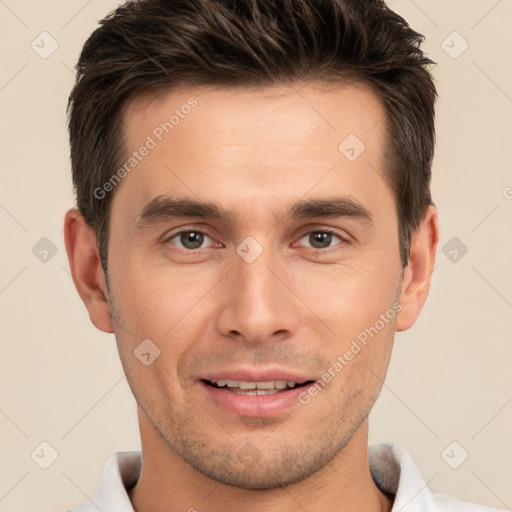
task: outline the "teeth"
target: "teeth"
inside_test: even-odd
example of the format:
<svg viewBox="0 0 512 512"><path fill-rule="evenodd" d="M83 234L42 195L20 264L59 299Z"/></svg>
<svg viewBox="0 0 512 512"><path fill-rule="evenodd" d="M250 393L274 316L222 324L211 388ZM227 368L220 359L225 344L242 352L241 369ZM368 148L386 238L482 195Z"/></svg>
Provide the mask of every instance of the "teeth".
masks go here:
<svg viewBox="0 0 512 512"><path fill-rule="evenodd" d="M215 381L215 384L220 388L224 387L233 388L238 388L242 390L274 390L272 389L280 390L288 388L294 388L297 384L296 382L292 381L277 380L277 381L254 382L242 381L237 381L226 379Z"/></svg>
<svg viewBox="0 0 512 512"><path fill-rule="evenodd" d="M257 396L269 395L279 393L279 391L278 390L274 388L270 389L259 389L243 390L239 388L229 388L228 390L237 394L250 395L259 395Z"/></svg>
<svg viewBox="0 0 512 512"><path fill-rule="evenodd" d="M262 389L254 382L250 382L240 381L238 382L238 386L232 386L235 387L239 387L239 388L244 390L255 389L258 387L258 389Z"/></svg>
<svg viewBox="0 0 512 512"><path fill-rule="evenodd" d="M275 384L274 381L268 381L266 382L260 382L256 383L257 390L258 389L273 389L275 388Z"/></svg>

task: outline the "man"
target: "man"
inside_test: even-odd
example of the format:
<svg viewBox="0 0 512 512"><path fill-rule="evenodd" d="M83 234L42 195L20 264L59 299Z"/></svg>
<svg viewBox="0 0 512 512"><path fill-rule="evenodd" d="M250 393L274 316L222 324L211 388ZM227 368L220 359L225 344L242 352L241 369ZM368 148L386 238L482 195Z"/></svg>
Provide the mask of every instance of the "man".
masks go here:
<svg viewBox="0 0 512 512"><path fill-rule="evenodd" d="M379 0L144 0L125 4L105 19L84 45L69 105L71 154L78 208L67 212L65 238L73 279L96 328L115 334L124 371L138 405L142 452L117 453L108 460L97 495L74 511L304 511L483 511L491 509L430 493L407 451L391 443L368 447L368 415L380 391L388 366L395 332L408 330L415 322L427 297L438 239L437 213L429 189L434 143L435 87L419 44L423 38Z"/></svg>

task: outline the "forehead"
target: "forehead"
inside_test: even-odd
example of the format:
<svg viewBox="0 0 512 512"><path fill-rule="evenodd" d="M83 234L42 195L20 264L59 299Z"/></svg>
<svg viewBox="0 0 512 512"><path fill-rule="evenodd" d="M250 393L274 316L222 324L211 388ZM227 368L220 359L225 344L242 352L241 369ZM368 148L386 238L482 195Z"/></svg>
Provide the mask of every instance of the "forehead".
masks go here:
<svg viewBox="0 0 512 512"><path fill-rule="evenodd" d="M271 135L281 126L286 126L286 130L280 133L280 141L285 140L293 145L294 140L299 146L302 139L315 133L320 134L330 132L333 141L348 133L354 133L366 142L380 142L381 131L384 127L385 110L381 101L371 87L362 83L341 84L336 85L319 82L307 83L298 82L257 88L208 86L196 87L184 84L169 90L147 91L136 95L129 103L124 114L124 135L128 146L158 129L161 124L170 123L173 132L185 132L190 124L195 132L199 123L194 123L194 119L199 117L205 131L209 126L215 127L217 133L222 136L224 144L231 142L237 143L246 136L253 138L256 132L263 131ZM180 124L180 130L173 130ZM187 116L191 119L184 123Z"/></svg>
<svg viewBox="0 0 512 512"><path fill-rule="evenodd" d="M126 187L128 194L125 199L135 204L146 203L158 195L178 193L208 199L214 196L233 202L244 197L262 201L278 191L282 199L295 199L311 190L319 193L330 192L341 183L349 189L358 183L368 185L370 180L382 180L385 110L378 96L364 84L341 85L336 87L317 84L294 83L286 85L257 88L194 87L185 85L169 90L140 94L129 103L124 113L124 133L126 158L143 146L152 146L117 190ZM368 197L371 201L372 187L368 187Z"/></svg>

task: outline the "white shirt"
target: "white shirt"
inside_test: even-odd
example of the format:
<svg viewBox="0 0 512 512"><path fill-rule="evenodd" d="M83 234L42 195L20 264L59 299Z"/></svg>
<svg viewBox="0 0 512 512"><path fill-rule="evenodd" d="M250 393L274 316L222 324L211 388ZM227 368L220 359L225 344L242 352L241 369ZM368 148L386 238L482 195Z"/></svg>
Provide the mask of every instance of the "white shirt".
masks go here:
<svg viewBox="0 0 512 512"><path fill-rule="evenodd" d="M428 488L418 468L410 455L404 448L392 443L369 445L368 450L371 476L381 491L395 495L392 512L498 512L498 509L472 504L441 494L433 494ZM70 510L69 512L126 512L135 512L126 491L136 484L139 477L141 466L141 454L137 451L115 453L107 460L98 490L92 500Z"/></svg>

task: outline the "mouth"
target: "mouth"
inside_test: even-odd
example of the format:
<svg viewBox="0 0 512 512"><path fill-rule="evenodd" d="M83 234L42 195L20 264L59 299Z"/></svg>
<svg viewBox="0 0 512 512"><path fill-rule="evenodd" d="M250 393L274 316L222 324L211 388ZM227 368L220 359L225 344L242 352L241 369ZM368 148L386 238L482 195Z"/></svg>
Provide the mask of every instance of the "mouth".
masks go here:
<svg viewBox="0 0 512 512"><path fill-rule="evenodd" d="M302 382L289 381L283 380L261 381L247 381L239 380L221 379L214 381L202 379L205 384L213 388L241 395L252 396L261 396L272 395L282 393L312 384L314 380L309 380Z"/></svg>
<svg viewBox="0 0 512 512"><path fill-rule="evenodd" d="M198 380L199 386L198 390L205 409L211 410L213 414L226 414L231 417L260 418L282 417L289 414L293 408L302 407L299 397L312 385L318 382L310 372L298 371L285 368L269 367L250 368L245 366L221 370L216 373L200 376Z"/></svg>
<svg viewBox="0 0 512 512"><path fill-rule="evenodd" d="M306 389L317 381L293 375L277 375L272 379L272 375L252 375L240 371L241 375L225 375L211 376L198 380L203 399L204 407L213 411L214 414L219 413L233 417L258 418L282 418L284 414L289 415L292 408L301 407L300 396Z"/></svg>

